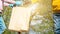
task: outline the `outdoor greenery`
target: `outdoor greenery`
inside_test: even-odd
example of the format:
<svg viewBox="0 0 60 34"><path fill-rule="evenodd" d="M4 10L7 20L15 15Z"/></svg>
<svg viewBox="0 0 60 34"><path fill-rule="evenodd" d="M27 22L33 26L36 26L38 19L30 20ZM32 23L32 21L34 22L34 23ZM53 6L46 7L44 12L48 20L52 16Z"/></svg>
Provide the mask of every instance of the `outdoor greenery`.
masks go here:
<svg viewBox="0 0 60 34"><path fill-rule="evenodd" d="M39 6L38 9L36 11L38 12L34 15L34 17L32 18L31 23L30 25L31 27L30 27L31 32L29 31L29 32L25 32L24 34L27 34L27 33L32 33L32 32L35 32L33 34L35 33L35 34L54 34L53 27L55 25L53 24L54 22L53 22L53 18L52 18L51 1L46 0L45 1L43 0L39 3L42 4L42 6L40 5ZM8 25L9 25L10 17L11 17L12 8L11 7L4 7L4 12L3 12L3 16L5 23L7 27L7 28L3 34L16 34L16 32L8 30ZM48 1L48 2L47 1ZM49 2L50 2L50 3ZM44 4L45 4L45 5ZM43 5L44 5L44 6ZM32 29L32 30L31 29Z"/></svg>

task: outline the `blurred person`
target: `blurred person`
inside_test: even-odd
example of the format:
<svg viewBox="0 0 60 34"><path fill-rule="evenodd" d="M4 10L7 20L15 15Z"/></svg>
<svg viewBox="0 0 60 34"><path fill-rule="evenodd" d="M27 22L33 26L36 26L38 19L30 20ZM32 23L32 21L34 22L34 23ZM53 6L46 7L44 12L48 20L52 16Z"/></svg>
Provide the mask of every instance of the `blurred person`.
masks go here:
<svg viewBox="0 0 60 34"><path fill-rule="evenodd" d="M0 34L2 34L6 28L4 21L1 15L2 15L3 6L8 6L13 7L14 4L18 5L22 4L22 1L18 1L8 0L0 0Z"/></svg>

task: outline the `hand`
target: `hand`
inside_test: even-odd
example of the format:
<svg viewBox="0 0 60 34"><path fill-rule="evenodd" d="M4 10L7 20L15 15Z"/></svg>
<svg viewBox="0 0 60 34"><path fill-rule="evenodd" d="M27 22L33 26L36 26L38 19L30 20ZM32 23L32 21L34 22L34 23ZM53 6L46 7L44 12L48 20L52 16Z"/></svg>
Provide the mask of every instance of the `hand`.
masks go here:
<svg viewBox="0 0 60 34"><path fill-rule="evenodd" d="M24 2L22 1L16 1L16 5L18 6L22 4Z"/></svg>

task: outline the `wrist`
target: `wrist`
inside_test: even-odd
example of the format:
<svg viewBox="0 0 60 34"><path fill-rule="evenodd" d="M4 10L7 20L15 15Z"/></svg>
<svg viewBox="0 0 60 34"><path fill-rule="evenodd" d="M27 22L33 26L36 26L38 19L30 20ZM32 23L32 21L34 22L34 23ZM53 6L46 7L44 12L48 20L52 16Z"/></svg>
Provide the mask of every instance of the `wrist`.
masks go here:
<svg viewBox="0 0 60 34"><path fill-rule="evenodd" d="M9 4L10 7L13 7L15 5L13 4Z"/></svg>

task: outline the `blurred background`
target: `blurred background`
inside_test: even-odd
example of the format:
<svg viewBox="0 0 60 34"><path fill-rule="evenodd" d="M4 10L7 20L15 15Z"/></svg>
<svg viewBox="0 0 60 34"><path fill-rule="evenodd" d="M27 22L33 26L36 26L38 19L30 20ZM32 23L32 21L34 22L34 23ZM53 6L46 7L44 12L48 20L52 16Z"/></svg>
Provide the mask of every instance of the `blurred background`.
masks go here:
<svg viewBox="0 0 60 34"><path fill-rule="evenodd" d="M53 12L52 9L52 0L40 0L36 2L39 2L37 3L41 3L40 4L37 9L38 10L34 10L38 12L37 13L36 12L31 21L30 27L31 25L30 30L31 31L25 32L21 32L21 34L54 34L54 28L53 30L54 25L53 22L54 24L52 17ZM4 10L3 17L7 28L3 34L18 34L18 32L8 30L8 27L11 15L12 9L11 7L4 7ZM23 0L24 2L28 2L35 3L36 1L32 0L32 2L29 0ZM17 0L15 0L15 1L16 1Z"/></svg>

